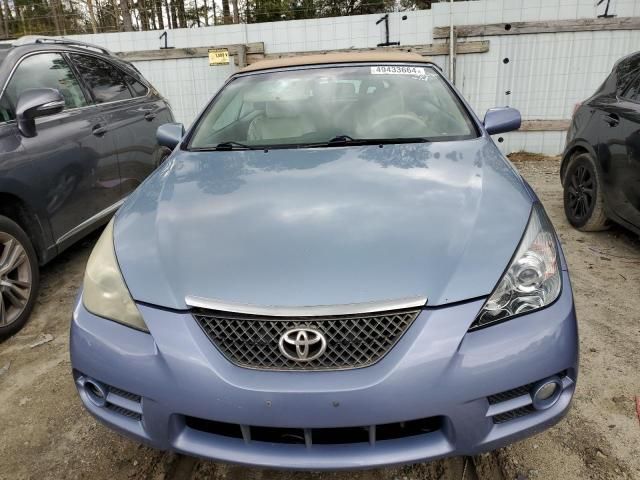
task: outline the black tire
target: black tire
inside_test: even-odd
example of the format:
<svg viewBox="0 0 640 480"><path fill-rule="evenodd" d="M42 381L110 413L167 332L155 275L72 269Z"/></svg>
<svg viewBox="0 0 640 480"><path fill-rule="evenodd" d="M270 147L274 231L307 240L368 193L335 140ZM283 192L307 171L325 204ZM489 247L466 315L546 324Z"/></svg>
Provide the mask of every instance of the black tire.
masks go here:
<svg viewBox="0 0 640 480"><path fill-rule="evenodd" d="M0 215L0 341L4 340L21 329L27 321L33 308L38 293L39 283L39 273L37 256L30 240L20 226L10 219ZM26 288L27 279L29 284Z"/></svg>
<svg viewBox="0 0 640 480"><path fill-rule="evenodd" d="M172 152L173 151L166 147L160 147L155 150L154 155L154 169L159 167L168 158Z"/></svg>
<svg viewBox="0 0 640 480"><path fill-rule="evenodd" d="M602 184L597 166L593 158L587 153L581 153L572 157L568 165L563 179L565 215L572 226L582 231L600 231L608 228L608 221L605 211L604 200L602 192Z"/></svg>

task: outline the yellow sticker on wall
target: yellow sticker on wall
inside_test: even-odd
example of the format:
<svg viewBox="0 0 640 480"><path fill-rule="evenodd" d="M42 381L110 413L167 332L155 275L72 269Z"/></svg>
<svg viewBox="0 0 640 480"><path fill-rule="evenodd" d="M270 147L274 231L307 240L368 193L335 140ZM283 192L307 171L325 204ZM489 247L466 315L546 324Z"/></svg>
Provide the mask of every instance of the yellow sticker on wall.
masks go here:
<svg viewBox="0 0 640 480"><path fill-rule="evenodd" d="M209 49L208 52L209 62L210 66L218 65L222 65L229 64L229 54L227 49Z"/></svg>

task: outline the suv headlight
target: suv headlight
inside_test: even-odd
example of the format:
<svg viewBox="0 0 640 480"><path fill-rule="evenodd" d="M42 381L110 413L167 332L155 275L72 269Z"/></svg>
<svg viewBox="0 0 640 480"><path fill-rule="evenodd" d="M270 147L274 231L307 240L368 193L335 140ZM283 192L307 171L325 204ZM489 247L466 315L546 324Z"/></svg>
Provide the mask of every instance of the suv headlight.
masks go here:
<svg viewBox="0 0 640 480"><path fill-rule="evenodd" d="M119 268L115 254L113 239L113 228L114 220L112 219L106 227L95 246L89 258L84 276L83 297L83 304L88 311L98 316L109 319L136 329L148 332L147 327L128 290Z"/></svg>
<svg viewBox="0 0 640 480"><path fill-rule="evenodd" d="M556 239L552 226L541 205L537 202L533 207L527 227L519 246L505 273L486 302L471 326L470 330L475 329L547 306L556 300L561 290L561 276Z"/></svg>

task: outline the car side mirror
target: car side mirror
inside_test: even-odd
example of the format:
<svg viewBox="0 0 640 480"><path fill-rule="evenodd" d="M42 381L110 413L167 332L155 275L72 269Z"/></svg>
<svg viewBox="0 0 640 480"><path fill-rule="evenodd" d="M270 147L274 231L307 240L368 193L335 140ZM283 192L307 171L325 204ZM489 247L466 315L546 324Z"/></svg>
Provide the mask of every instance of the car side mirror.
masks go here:
<svg viewBox="0 0 640 480"><path fill-rule="evenodd" d="M65 103L63 96L57 89L47 88L35 88L24 90L18 97L16 108L16 116L18 128L21 134L26 137L32 137L36 136L36 132L35 119L41 117L52 115L59 113L64 109Z"/></svg>
<svg viewBox="0 0 640 480"><path fill-rule="evenodd" d="M166 147L172 150L178 145L184 135L185 131L183 124L179 123L168 123L158 127L156 134L156 138L159 145Z"/></svg>
<svg viewBox="0 0 640 480"><path fill-rule="evenodd" d="M518 110L510 107L498 107L496 108L491 108L486 112L483 123L486 131L490 135L518 130L521 125L521 115Z"/></svg>

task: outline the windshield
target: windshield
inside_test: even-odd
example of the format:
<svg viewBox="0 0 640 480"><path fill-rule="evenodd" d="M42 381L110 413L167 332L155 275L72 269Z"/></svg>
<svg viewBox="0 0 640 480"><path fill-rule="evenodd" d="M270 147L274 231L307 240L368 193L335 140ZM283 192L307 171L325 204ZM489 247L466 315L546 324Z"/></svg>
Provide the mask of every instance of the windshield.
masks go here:
<svg viewBox="0 0 640 480"><path fill-rule="evenodd" d="M238 147L328 145L331 140L340 139L343 143L367 140L397 140L436 141L475 138L477 134L470 118L458 100L437 72L429 66L385 65L327 67L254 74L236 78L223 89L198 123L189 146L193 149L207 149L226 144L229 148Z"/></svg>

